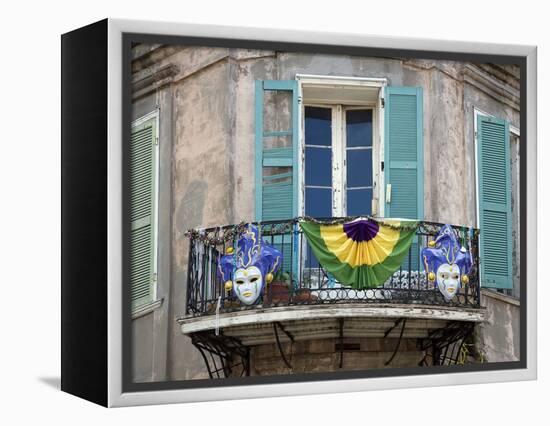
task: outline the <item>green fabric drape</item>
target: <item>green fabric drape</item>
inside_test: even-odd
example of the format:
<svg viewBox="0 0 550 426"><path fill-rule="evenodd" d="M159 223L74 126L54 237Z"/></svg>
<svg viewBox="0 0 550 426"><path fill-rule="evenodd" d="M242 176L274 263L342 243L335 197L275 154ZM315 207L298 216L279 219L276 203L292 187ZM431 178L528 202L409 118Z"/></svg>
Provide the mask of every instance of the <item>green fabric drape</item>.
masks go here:
<svg viewBox="0 0 550 426"><path fill-rule="evenodd" d="M349 222L338 224L324 224L314 221L302 220L300 225L317 259L324 269L331 274L342 284L358 289L372 288L380 286L395 272L408 257L409 250L413 241L416 237L417 221L402 220L377 220L370 218L359 218Z"/></svg>

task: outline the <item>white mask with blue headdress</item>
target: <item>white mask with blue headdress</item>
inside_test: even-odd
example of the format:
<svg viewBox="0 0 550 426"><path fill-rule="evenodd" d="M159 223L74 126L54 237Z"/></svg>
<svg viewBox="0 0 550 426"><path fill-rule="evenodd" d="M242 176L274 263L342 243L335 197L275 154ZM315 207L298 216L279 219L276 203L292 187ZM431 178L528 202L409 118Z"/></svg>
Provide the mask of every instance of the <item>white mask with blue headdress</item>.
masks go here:
<svg viewBox="0 0 550 426"><path fill-rule="evenodd" d="M280 251L264 242L259 235L258 228L253 225L248 225L247 229L239 238L236 245L236 250L229 248L228 253L220 258L218 264L218 272L227 290L232 289L237 298L244 304L253 305L259 300L266 282L270 282L281 266L282 258Z"/></svg>
<svg viewBox="0 0 550 426"><path fill-rule="evenodd" d="M434 241L430 241L430 246L422 249L422 258L427 275L429 281L436 281L438 287L444 298L448 303L456 294L461 286L461 283L467 283L469 274L472 264L471 254L465 247L461 247L452 229L449 225L443 225Z"/></svg>

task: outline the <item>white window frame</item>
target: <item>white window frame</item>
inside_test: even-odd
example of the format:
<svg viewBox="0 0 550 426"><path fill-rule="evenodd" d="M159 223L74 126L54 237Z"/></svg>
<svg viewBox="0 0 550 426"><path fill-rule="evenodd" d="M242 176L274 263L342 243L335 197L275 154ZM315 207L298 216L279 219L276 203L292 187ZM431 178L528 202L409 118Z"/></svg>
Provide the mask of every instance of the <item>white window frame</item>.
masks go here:
<svg viewBox="0 0 550 426"><path fill-rule="evenodd" d="M474 118L473 123L474 121L474 148L475 168L474 172L475 176L475 191L476 195L475 199L476 203L476 221L475 226L479 228L480 222L479 195L479 170L478 147L478 136L479 132L478 125L478 116L497 118L497 117L479 108L474 107L473 112ZM519 138L520 136L520 129L517 127L509 123L508 125L510 133Z"/></svg>
<svg viewBox="0 0 550 426"><path fill-rule="evenodd" d="M153 242L153 263L152 267L153 281L151 295L151 299L149 303L139 307L133 312L133 317L142 315L142 310L147 312L151 309L151 305L155 305L158 300L158 243L159 211L158 209L159 205L160 153L159 149L160 143L160 128L159 109L156 109L140 117L131 123L132 131L136 127L152 119L155 120L155 136L156 143L154 146L154 156L156 174L155 177L155 186L153 189L154 202L153 226L155 238Z"/></svg>
<svg viewBox="0 0 550 426"><path fill-rule="evenodd" d="M372 146L373 172L373 195L371 212L372 216L384 217L384 203L379 201L384 199L384 174L380 166L384 160L384 119L383 102L384 90L387 85L387 78L372 78L329 76L297 74L299 103L300 107L300 123L298 131L300 155L298 166L298 171L300 182L300 190L298 196L298 208L303 216L305 212L305 136L304 132L305 122L305 106L332 107L332 140L345 140L345 129L343 115L347 109L362 108L373 110L373 131ZM374 88L378 91L375 102L356 102L318 99L311 102L303 98L303 89L305 85L333 90L339 87L354 88L359 90L368 87ZM332 208L333 216L341 216L345 207L345 194L340 191L336 192L333 188L345 188L345 168L340 168L340 173L333 172L332 182L333 186ZM340 150L333 148L336 164L344 164L346 146L343 142Z"/></svg>

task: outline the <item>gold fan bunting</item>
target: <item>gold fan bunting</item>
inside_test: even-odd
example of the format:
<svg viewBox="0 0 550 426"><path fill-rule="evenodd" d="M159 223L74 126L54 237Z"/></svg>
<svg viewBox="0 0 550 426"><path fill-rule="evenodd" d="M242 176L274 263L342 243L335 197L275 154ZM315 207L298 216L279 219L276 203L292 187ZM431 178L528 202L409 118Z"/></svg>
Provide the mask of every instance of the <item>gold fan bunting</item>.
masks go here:
<svg viewBox="0 0 550 426"><path fill-rule="evenodd" d="M414 239L418 222L407 220L377 220L370 218L358 218L349 222L338 224L325 224L308 220L301 221L300 225L316 257L325 270L333 275L340 283L356 288L370 288L382 285L400 266L404 260Z"/></svg>

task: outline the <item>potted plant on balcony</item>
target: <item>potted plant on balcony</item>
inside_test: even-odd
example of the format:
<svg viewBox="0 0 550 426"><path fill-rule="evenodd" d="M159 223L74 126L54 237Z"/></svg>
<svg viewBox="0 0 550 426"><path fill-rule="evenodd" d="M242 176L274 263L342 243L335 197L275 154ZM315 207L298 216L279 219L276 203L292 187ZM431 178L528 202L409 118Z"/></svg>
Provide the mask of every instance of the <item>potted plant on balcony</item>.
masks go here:
<svg viewBox="0 0 550 426"><path fill-rule="evenodd" d="M295 289L292 299L293 303L301 304L316 300L319 298L314 294L312 294L311 287L311 277L303 277L302 287Z"/></svg>
<svg viewBox="0 0 550 426"><path fill-rule="evenodd" d="M267 303L270 304L277 305L288 304L290 298L290 294L289 290L290 286L290 276L288 272L279 271L275 276L272 281L266 287L267 299Z"/></svg>

